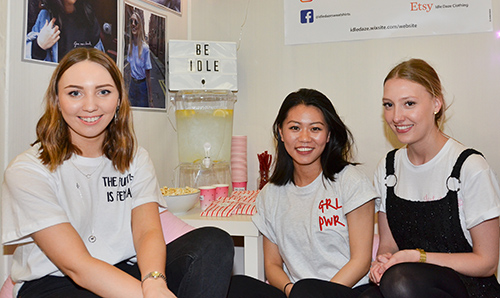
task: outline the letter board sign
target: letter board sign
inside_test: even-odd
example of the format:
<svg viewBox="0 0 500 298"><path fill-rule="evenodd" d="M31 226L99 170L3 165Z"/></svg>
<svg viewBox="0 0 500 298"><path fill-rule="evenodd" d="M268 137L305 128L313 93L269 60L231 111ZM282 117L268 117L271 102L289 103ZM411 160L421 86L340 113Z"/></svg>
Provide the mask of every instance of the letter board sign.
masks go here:
<svg viewBox="0 0 500 298"><path fill-rule="evenodd" d="M173 91L186 90L226 90L237 91L237 66L236 43L232 42L222 42L179 40L170 40L168 47L168 58L169 90Z"/></svg>

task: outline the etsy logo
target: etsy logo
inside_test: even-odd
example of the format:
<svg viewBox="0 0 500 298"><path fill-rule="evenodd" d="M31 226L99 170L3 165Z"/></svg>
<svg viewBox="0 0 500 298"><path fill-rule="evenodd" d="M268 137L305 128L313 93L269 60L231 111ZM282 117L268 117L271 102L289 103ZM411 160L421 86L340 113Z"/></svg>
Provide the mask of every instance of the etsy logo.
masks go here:
<svg viewBox="0 0 500 298"><path fill-rule="evenodd" d="M314 0L299 0L302 2L311 2Z"/></svg>
<svg viewBox="0 0 500 298"><path fill-rule="evenodd" d="M424 4L417 2L410 2L411 7L411 11L422 11L429 12L432 8L434 4L432 3Z"/></svg>

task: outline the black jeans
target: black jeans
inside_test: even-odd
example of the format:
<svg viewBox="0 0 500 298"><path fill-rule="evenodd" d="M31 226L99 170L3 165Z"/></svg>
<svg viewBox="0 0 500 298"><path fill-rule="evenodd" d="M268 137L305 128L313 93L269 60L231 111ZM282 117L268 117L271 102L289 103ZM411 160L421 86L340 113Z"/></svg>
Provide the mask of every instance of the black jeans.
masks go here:
<svg viewBox="0 0 500 298"><path fill-rule="evenodd" d="M207 227L193 230L170 243L166 246L167 252L166 274L169 289L179 298L220 298L226 296L230 281L234 255L234 247L232 239L227 233L217 228ZM46 276L42 278L24 283L19 292L18 297L27 298L91 298L100 297L93 293L76 285L69 277L62 277ZM126 261L114 265L118 268L140 280L141 275L137 264L131 264Z"/></svg>
<svg viewBox="0 0 500 298"><path fill-rule="evenodd" d="M400 263L389 268L384 274L380 282L380 287L375 286L364 292L359 298L397 298L401 297L410 298L468 298L469 296L464 284L456 272L449 268L426 263Z"/></svg>
<svg viewBox="0 0 500 298"><path fill-rule="evenodd" d="M324 280L314 279L303 279L294 284L289 296L291 298L304 298L308 297L315 298L356 298L370 286L368 285L364 285L354 288L350 288L343 285ZM232 277L228 298L286 298L286 295L279 289L271 285L251 277L240 275Z"/></svg>

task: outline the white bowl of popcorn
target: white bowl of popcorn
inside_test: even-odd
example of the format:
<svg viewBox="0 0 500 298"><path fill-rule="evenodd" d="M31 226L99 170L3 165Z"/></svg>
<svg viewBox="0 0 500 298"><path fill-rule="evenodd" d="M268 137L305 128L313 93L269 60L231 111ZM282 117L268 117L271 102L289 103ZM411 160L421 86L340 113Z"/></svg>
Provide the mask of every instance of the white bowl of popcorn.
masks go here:
<svg viewBox="0 0 500 298"><path fill-rule="evenodd" d="M187 212L195 206L199 199L200 191L201 190L189 187L181 188L175 188L163 187L161 189L162 193L167 205L167 209L174 214L182 214Z"/></svg>

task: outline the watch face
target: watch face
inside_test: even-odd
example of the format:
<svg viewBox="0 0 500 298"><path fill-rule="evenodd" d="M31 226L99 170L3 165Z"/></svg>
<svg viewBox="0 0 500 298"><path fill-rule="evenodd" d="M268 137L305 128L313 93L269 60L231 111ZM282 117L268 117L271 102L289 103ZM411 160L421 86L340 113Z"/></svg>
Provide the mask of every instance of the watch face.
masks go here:
<svg viewBox="0 0 500 298"><path fill-rule="evenodd" d="M165 275L160 272L156 271L155 271L148 273L142 281L143 283L146 279L151 278L155 279L159 278L163 279L166 283L166 279Z"/></svg>

